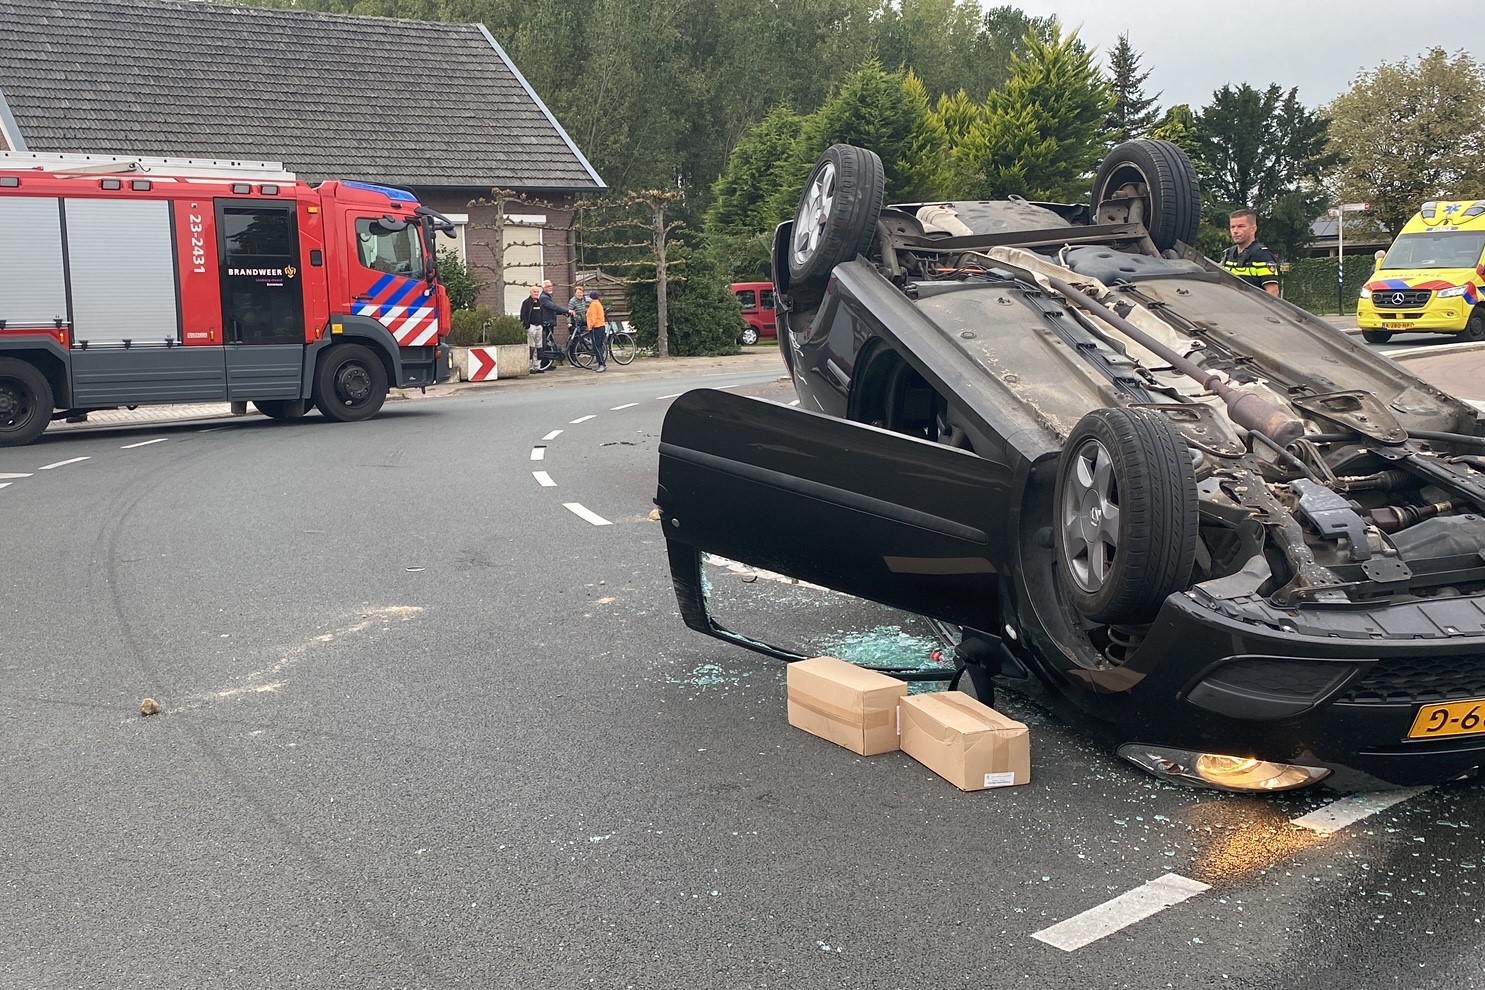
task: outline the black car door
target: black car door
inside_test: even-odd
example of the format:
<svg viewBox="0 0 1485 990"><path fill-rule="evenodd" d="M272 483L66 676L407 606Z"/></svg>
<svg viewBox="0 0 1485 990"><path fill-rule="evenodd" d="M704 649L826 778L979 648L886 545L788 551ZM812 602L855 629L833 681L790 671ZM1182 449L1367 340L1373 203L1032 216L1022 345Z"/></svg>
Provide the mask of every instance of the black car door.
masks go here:
<svg viewBox="0 0 1485 990"><path fill-rule="evenodd" d="M674 401L662 430L657 498L682 615L690 627L779 657L793 654L739 636L717 625L708 614L699 556L705 552L957 625L993 629L999 577L997 561L1004 561L1008 478L1005 467L969 453L848 421L715 390L694 390Z"/></svg>

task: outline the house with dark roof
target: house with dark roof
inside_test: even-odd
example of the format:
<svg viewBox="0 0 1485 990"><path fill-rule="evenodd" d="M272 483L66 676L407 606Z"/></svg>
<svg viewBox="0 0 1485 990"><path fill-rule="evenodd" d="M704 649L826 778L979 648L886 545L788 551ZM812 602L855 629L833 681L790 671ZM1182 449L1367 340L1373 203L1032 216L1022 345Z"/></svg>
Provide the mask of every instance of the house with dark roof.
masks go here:
<svg viewBox="0 0 1485 990"><path fill-rule="evenodd" d="M460 225L446 246L463 257L485 286L481 301L514 314L529 285L550 277L564 297L576 273L571 241L572 207L578 196L606 188L597 172L489 31L482 24L451 24L246 7L199 0L0 0L0 150L274 161L307 180L356 179L407 188ZM501 224L494 205L476 205L496 188L513 192ZM504 256L505 300L496 296L497 257Z"/></svg>

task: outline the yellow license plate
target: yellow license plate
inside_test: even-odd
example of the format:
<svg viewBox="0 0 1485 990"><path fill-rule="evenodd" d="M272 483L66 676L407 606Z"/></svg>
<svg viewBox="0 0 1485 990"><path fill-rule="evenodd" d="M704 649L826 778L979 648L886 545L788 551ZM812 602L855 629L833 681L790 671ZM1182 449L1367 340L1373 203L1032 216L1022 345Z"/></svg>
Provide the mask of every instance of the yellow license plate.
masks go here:
<svg viewBox="0 0 1485 990"><path fill-rule="evenodd" d="M1432 738L1485 733L1485 698L1425 705L1419 709L1408 735L1409 738Z"/></svg>
<svg viewBox="0 0 1485 990"><path fill-rule="evenodd" d="M1387 322L1383 321L1383 328L1391 330L1402 330L1412 328L1414 324L1407 322Z"/></svg>

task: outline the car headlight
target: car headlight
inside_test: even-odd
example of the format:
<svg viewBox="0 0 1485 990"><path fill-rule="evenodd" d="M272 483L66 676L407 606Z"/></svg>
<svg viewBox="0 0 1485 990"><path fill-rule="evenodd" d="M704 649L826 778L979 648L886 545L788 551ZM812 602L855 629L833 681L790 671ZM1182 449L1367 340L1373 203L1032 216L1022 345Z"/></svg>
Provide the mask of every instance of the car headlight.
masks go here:
<svg viewBox="0 0 1485 990"><path fill-rule="evenodd" d="M1241 792L1275 792L1291 790L1316 783L1331 774L1328 768L1274 762L1248 757L1240 757L1129 743L1118 748L1118 755L1158 776L1219 790Z"/></svg>
<svg viewBox="0 0 1485 990"><path fill-rule="evenodd" d="M1360 289L1359 298L1362 300L1368 300L1371 294L1369 289L1364 286Z"/></svg>
<svg viewBox="0 0 1485 990"><path fill-rule="evenodd" d="M1456 298L1464 296L1468 288L1465 284L1444 289L1437 292L1437 297L1441 299L1450 298Z"/></svg>

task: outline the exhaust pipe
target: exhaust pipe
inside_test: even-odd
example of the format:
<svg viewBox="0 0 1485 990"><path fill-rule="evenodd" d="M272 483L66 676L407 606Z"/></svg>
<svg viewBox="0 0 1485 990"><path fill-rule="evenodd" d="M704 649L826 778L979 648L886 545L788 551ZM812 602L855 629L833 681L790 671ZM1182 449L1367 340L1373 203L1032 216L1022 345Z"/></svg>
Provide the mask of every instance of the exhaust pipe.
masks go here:
<svg viewBox="0 0 1485 990"><path fill-rule="evenodd" d="M1049 277L1050 286L1070 304L1083 308L1166 361L1173 367L1222 399L1226 405L1230 418L1241 427L1261 434L1283 447L1301 438L1306 431L1302 421L1256 394L1237 390L1224 382L1218 373L1201 367L1154 338L1099 301L1078 290L1064 279Z"/></svg>

